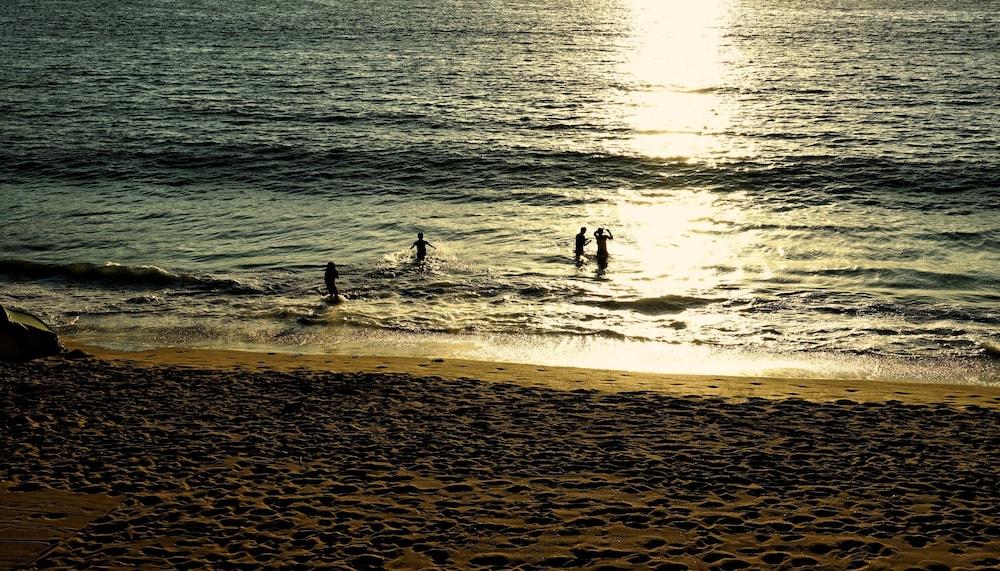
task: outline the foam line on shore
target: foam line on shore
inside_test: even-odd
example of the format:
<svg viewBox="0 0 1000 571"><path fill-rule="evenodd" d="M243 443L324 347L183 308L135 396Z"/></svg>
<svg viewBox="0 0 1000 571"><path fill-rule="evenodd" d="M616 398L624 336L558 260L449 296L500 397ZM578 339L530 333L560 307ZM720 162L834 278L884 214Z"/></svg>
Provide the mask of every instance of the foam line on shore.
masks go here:
<svg viewBox="0 0 1000 571"><path fill-rule="evenodd" d="M71 342L70 345L103 360L149 366L177 366L218 370L294 371L298 370L364 373L396 373L452 379L474 379L564 390L597 390L609 392L651 391L684 396L712 396L743 400L751 398L782 399L794 398L815 402L831 402L842 400L861 402L880 402L897 401L910 404L946 404L955 406L974 405L1000 410L1000 387L948 383L946 378L940 383L914 383L864 380L820 379L664 374L452 359L244 351L240 350L166 347L140 351L117 351Z"/></svg>

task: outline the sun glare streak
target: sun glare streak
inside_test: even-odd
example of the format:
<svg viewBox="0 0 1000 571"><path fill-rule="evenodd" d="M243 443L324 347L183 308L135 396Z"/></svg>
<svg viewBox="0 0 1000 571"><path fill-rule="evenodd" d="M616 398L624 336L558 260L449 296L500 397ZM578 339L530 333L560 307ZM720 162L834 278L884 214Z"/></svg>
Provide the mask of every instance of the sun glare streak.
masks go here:
<svg viewBox="0 0 1000 571"><path fill-rule="evenodd" d="M710 0L694 3L674 3L657 0L632 0L631 5L632 27L633 32L632 57L626 61L625 67L635 82L655 86L669 86L688 91L693 91L716 86L725 71L721 57L721 38L727 24L723 0Z"/></svg>
<svg viewBox="0 0 1000 571"><path fill-rule="evenodd" d="M623 103L626 110L625 122L632 127L633 135L627 144L627 150L644 156L695 160L726 152L718 136L729 123L730 111L719 96L727 71L723 38L728 22L729 12L725 0L713 0L695 3L677 3L654 0L633 0L629 6L632 36L623 53L621 74L629 95Z"/></svg>
<svg viewBox="0 0 1000 571"><path fill-rule="evenodd" d="M725 39L730 16L729 0L713 0L697 3L675 3L656 0L632 0L628 5L630 38L622 46L618 100L619 119L630 131L616 151L647 157L705 163L740 152L724 137L736 108L728 95L729 67L733 54ZM616 262L629 269L610 278L621 295L639 299L660 300L663 308L674 302L689 309L651 313L627 326L625 333L636 338L663 338L672 329L698 330L712 314L698 310L742 289L746 264L765 264L756 258L752 235L730 231L746 218L745 201L735 194L723 199L708 190L666 190L662 195L621 197L611 216L623 231Z"/></svg>
<svg viewBox="0 0 1000 571"><path fill-rule="evenodd" d="M610 268L603 281L594 282L600 291L628 302L643 301L651 307L667 308L676 303L676 309L657 309L632 315L632 322L619 324L623 333L633 339L658 339L674 337L672 330L685 331L677 337L697 337L700 330L711 330L720 327L743 327L736 316L703 309L746 295L746 285L772 263L773 251L759 244L759 235L752 231L733 232L734 228L745 228L753 214L748 208L748 197L738 191L721 196L707 190L674 190L655 194L623 191L618 200L598 207L590 218L604 220L615 232ZM726 325L713 320L719 315L728 320ZM603 318L616 319L612 308Z"/></svg>
<svg viewBox="0 0 1000 571"><path fill-rule="evenodd" d="M754 233L732 231L733 226L743 225L748 215L742 195L734 194L721 198L709 191L671 191L669 196L643 197L629 192L607 210L592 217L606 220L620 232L614 245L613 261L620 270L614 274L615 281L627 294L642 297L654 297L666 295L683 295L717 290L721 281L741 282L744 268L766 266L765 252L757 252Z"/></svg>

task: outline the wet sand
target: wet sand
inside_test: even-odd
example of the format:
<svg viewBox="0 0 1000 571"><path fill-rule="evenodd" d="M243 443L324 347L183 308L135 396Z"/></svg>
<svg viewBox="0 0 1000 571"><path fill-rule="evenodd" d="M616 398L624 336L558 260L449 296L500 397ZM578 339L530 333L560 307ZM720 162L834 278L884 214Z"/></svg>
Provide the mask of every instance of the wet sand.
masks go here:
<svg viewBox="0 0 1000 571"><path fill-rule="evenodd" d="M38 568L122 566L240 568L604 568L653 569L830 568L907 569L986 568L999 565L1000 390L990 387L646 375L477 362L281 355L168 349L134 354L101 353L101 359L54 359L19 365L0 364L0 493L102 498L110 510L34 561Z"/></svg>

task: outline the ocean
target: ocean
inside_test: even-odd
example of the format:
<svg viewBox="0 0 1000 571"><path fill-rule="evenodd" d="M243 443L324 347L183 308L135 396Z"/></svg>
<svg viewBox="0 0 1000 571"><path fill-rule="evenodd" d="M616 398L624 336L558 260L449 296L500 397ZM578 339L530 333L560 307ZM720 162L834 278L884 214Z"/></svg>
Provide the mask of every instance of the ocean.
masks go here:
<svg viewBox="0 0 1000 571"><path fill-rule="evenodd" d="M645 0L341 1L10 0L0 17L0 303L35 312L69 338L122 350L160 346L221 347L276 351L456 357L683 373L785 375L1000 384L1000 19L1000 1L708 0L696 3ZM582 227L612 231L609 260L573 256L574 236ZM324 302L323 267L336 261L346 304ZM420 231L434 247L425 263L416 263L410 248Z"/></svg>

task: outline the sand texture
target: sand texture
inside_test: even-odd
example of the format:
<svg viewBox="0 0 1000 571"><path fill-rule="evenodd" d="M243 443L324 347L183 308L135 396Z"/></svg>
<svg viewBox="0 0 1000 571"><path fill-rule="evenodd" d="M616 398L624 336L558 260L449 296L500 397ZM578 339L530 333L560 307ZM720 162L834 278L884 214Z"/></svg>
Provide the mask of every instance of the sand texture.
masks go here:
<svg viewBox="0 0 1000 571"><path fill-rule="evenodd" d="M121 504L34 562L38 568L144 566L150 568L448 568L739 569L743 568L906 569L987 568L1000 565L1000 415L996 390L962 388L966 398L935 406L919 402L687 396L646 390L617 392L393 373L206 369L56 359L20 365L0 365L0 480L10 493L112 494Z"/></svg>
<svg viewBox="0 0 1000 571"><path fill-rule="evenodd" d="M121 499L103 494L79 494L49 489L25 491L35 486L29 483L16 492L9 492L4 485L0 485L0 569L6 569L20 567L28 564L58 545L94 520L105 515L119 505Z"/></svg>
<svg viewBox="0 0 1000 571"><path fill-rule="evenodd" d="M831 402L844 399L868 402L898 401L913 404L976 405L1000 410L1000 387L978 385L914 383L835 379L764 378L741 376L670 375L629 371L592 369L450 359L268 352L264 353L232 350L167 347L135 352L114 351L70 341L69 346L104 360L124 364L158 365L204 369L289 372L305 370L374 373L391 372L456 380L469 378L564 390L591 388L606 392L653 391L684 396L718 396L740 401L755 397L771 399L797 398L814 402Z"/></svg>

